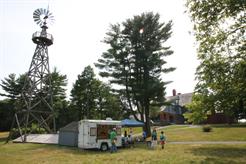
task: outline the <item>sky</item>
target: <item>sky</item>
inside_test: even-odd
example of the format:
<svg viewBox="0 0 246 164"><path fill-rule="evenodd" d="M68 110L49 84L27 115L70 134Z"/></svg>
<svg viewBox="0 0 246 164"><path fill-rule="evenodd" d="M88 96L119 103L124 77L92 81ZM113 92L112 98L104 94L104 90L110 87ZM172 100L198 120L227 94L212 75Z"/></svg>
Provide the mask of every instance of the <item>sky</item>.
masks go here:
<svg viewBox="0 0 246 164"><path fill-rule="evenodd" d="M162 81L174 81L168 85L166 91L168 96L172 95L172 90L176 89L177 93L188 93L194 91L195 81L195 70L199 63L196 56L196 50L195 39L192 34L192 24L185 10L185 0L68 0L0 0L0 80L2 80L10 74L14 72L17 76L28 71L36 46L31 39L33 33L42 29L34 22L32 17L35 9L42 8L47 8L49 5L49 10L53 13L55 20L54 24L46 31L54 36L54 44L49 47L49 56L50 72L56 67L59 72L66 75L68 80L67 93L69 98L70 91L78 76L84 69L88 65L94 66L94 64L100 58L101 54L107 50L108 46L102 42L108 31L110 24L121 23L127 19L145 12L152 12L160 14L160 22L164 22L173 21L172 34L171 38L163 45L170 46L174 53L165 59L168 63L167 66L176 67L175 71L162 76ZM95 67L95 72L99 71Z"/></svg>

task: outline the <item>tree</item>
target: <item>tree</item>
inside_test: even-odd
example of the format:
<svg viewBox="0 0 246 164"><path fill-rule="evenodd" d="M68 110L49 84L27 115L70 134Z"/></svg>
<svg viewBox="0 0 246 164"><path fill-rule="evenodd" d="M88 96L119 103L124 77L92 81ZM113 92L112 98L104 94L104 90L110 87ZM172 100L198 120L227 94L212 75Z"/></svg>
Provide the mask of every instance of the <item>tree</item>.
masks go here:
<svg viewBox="0 0 246 164"><path fill-rule="evenodd" d="M1 80L1 84L0 85L6 93L1 93L1 96L4 96L8 98L6 100L2 102L3 109L5 113L9 113L9 116L12 112L12 115L16 112L16 110L20 109L22 104L21 93L24 85L26 74L21 74L17 79L15 74L11 74L6 78L3 79L5 80ZM53 71L51 74L51 78L53 97L53 107L57 114L57 117L62 117L60 112L65 108L67 108L68 104L68 102L64 99L66 99L66 95L64 87L66 87L67 83L66 75L62 75L58 72L56 68L55 67ZM64 122L64 117L62 118L58 118L58 124L61 124L59 123L62 119ZM9 123L9 127L10 125L12 123ZM13 119L13 116L10 118ZM66 114L63 115L66 116ZM60 127L60 125L57 126Z"/></svg>
<svg viewBox="0 0 246 164"><path fill-rule="evenodd" d="M18 77L17 79L15 74L11 74L6 78L3 79L5 80L1 80L1 84L0 85L5 92L6 93L0 93L0 95L5 97L9 98L14 101L14 100L18 99L21 95L21 93L24 83L25 77L24 73L23 75L20 75L19 79Z"/></svg>
<svg viewBox="0 0 246 164"><path fill-rule="evenodd" d="M149 136L150 134L150 121L149 117L150 113L150 106L160 106L164 103L165 89L165 85L168 83L161 80L161 74L170 72L174 70L174 68L163 68L166 63L164 57L173 54L169 47L164 47L163 43L171 36L171 30L172 22L164 23L159 23L160 14L154 14L150 12L136 16L132 19L128 19L120 25L121 24L111 25L110 31L108 32L104 42L110 46L108 50L102 54L102 56L95 65L100 71L101 76L109 79L112 84L115 84L119 87L115 87L121 96L122 104L127 104L127 109L134 115L135 119L138 119L137 114L140 114L141 120L145 122L145 128Z"/></svg>
<svg viewBox="0 0 246 164"><path fill-rule="evenodd" d="M0 85L2 88L4 92L5 93L0 93L0 95L6 97L6 99L0 101L0 111L1 115L0 122L0 130L9 130L11 125L12 120L14 116L15 110L18 109L19 105L18 100L19 100L21 96L21 92L22 88L24 85L25 75L20 75L17 79L15 74L11 74L3 80L2 79Z"/></svg>
<svg viewBox="0 0 246 164"><path fill-rule="evenodd" d="M78 120L85 118L90 119L92 119L96 106L95 99L96 89L95 91L96 86L95 75L93 70L92 67L88 66L87 66L81 74L82 75L78 75L78 78L73 86L72 90L71 91L71 97L72 97L71 101L71 105L77 110L78 114Z"/></svg>
<svg viewBox="0 0 246 164"><path fill-rule="evenodd" d="M184 113L184 117L186 118L189 123L198 124L199 124L206 120L207 118L207 114L209 107L205 105L210 104L208 103L207 103L211 97L211 96L209 97L203 94L199 94L197 93L192 96L192 103L191 103L186 106L189 111L189 112Z"/></svg>
<svg viewBox="0 0 246 164"><path fill-rule="evenodd" d="M105 119L108 117L109 117L115 120L119 120L123 118L122 115L122 107L120 101L120 99L118 95L112 92L112 90L110 86L105 84L98 80L99 86L98 84L97 101L97 114L99 119Z"/></svg>
<svg viewBox="0 0 246 164"><path fill-rule="evenodd" d="M78 116L77 120L84 119L82 118L93 119L105 119L109 117L116 119L120 118L120 107L119 98L115 95L112 93L111 88L103 83L99 80L95 78L94 70L91 66L87 66L81 74L76 81L71 92L71 108L78 112Z"/></svg>
<svg viewBox="0 0 246 164"><path fill-rule="evenodd" d="M10 99L6 99L4 100L0 100L0 131L9 131L11 124L14 114L14 109L13 111L14 106Z"/></svg>
<svg viewBox="0 0 246 164"><path fill-rule="evenodd" d="M246 19L246 4L244 0L223 0L219 1L213 0L187 0L187 4L188 11L194 24L194 29L196 38L198 45L198 59L200 60L200 64L197 69L196 73L196 77L198 81L195 90L196 95L191 106L199 111L202 110L196 104L203 104L203 118L208 112L213 113L216 111L222 111L227 115L236 118L245 118L246 109L245 104L246 104L245 91L245 79L243 82L241 77L245 76L244 68L240 66L246 61L245 53L246 54L245 30L246 26L245 17Z"/></svg>
<svg viewBox="0 0 246 164"><path fill-rule="evenodd" d="M59 128L67 124L73 120L70 117L70 112L68 108L69 103L66 99L66 91L65 87L67 86L67 76L62 74L56 70L58 69L56 68L55 67L51 74L51 80L53 99L53 109L55 110L56 114L56 119L57 119L56 123L56 127Z"/></svg>

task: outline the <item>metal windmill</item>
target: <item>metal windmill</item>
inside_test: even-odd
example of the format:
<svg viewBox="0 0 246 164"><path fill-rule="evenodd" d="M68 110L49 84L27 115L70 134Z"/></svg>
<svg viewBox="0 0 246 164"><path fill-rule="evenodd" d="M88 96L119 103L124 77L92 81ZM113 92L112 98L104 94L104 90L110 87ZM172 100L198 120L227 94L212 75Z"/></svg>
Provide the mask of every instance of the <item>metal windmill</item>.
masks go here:
<svg viewBox="0 0 246 164"><path fill-rule="evenodd" d="M42 28L41 32L37 31L32 36L32 41L37 45L33 56L29 70L27 73L23 89L21 95L22 100L20 104L21 107L22 108L16 111L14 120L12 124L12 128L16 124L18 128L19 134L21 137L22 142L25 142L27 135L31 133L30 128L34 123L39 128L44 128L47 132L51 133L56 131L55 122L55 115L53 107L53 98L51 84L51 77L49 67L48 45L49 46L53 44L53 36L46 31L48 27L54 20L52 13L47 9L40 8L35 10L33 14L34 21ZM11 133L9 137L11 137Z"/></svg>

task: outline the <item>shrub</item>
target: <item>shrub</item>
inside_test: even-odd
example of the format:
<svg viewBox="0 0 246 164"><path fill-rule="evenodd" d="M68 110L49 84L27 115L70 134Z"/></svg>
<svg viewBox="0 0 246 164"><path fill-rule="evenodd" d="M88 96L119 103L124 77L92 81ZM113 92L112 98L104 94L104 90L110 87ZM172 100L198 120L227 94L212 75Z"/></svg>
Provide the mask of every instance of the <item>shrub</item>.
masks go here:
<svg viewBox="0 0 246 164"><path fill-rule="evenodd" d="M32 124L30 128L29 126L26 130L28 131L25 131L29 134L45 134L46 132L47 131L43 128L38 127L36 124ZM19 130L18 128L13 128L12 131L12 137L10 138L15 139L19 137L20 137ZM25 128L21 128L21 131L24 132L25 130Z"/></svg>
<svg viewBox="0 0 246 164"><path fill-rule="evenodd" d="M204 125L203 128L203 132L211 132L212 131L212 127L208 125Z"/></svg>

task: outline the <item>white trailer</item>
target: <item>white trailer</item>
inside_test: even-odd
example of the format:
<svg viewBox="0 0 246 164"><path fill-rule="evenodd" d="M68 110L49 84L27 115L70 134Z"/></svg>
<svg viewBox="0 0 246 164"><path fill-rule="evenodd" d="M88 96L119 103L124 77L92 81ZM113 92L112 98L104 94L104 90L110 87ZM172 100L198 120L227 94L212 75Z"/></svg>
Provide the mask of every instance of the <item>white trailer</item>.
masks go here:
<svg viewBox="0 0 246 164"><path fill-rule="evenodd" d="M111 148L111 142L109 138L109 134L113 128L116 128L117 138L116 146L118 147L122 146L121 135L121 121L105 120L82 120L80 121L79 122L79 126L78 143L78 147L80 148L87 149L91 149L95 148L100 149L103 151L105 151L109 149L110 146Z"/></svg>

